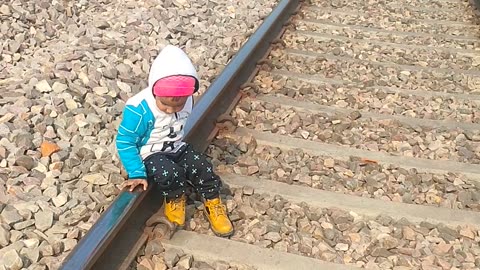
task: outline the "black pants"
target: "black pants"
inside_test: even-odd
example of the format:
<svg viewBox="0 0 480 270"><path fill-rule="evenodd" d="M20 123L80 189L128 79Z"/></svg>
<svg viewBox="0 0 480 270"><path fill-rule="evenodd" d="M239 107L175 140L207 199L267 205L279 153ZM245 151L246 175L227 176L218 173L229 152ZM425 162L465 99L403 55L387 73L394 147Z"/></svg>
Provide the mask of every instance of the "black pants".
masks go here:
<svg viewBox="0 0 480 270"><path fill-rule="evenodd" d="M144 161L146 168L149 182L153 182L156 184L163 196L165 196L169 199L179 197L186 192L187 184L188 179L196 190L196 192L206 199L210 199L218 197L222 184L219 176L214 173L212 164L207 160L206 156L202 153L195 151L192 146L187 144L175 153L157 153L147 157Z"/></svg>

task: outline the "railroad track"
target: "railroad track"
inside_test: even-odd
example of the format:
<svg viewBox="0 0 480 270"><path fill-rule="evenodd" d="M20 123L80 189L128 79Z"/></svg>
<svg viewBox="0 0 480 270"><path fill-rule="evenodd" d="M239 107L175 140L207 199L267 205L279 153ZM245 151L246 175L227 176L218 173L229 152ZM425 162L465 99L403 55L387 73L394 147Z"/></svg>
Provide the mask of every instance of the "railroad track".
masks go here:
<svg viewBox="0 0 480 270"><path fill-rule="evenodd" d="M480 269L480 53L480 33L473 5L461 0L359 1L328 1L312 0L299 5L299 1L282 1L233 59L197 104L187 130L187 140L210 155L228 188L223 194L237 231L230 239L215 238L209 231L195 204L188 207L189 219L186 230L176 232L171 240L162 240L166 264L172 268L180 255L178 250L206 262L227 261L216 268L232 266L243 269ZM129 269L151 253L152 246L143 232L145 221L160 208L160 199L150 192L134 193L122 192L66 259L62 269ZM190 268L190 256L181 264Z"/></svg>

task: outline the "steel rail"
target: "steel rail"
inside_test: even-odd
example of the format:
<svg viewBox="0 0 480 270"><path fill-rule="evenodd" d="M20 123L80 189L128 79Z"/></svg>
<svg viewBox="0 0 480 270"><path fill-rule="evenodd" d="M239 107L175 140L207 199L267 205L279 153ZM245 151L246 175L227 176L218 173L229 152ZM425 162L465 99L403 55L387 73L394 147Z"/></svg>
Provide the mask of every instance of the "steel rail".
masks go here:
<svg viewBox="0 0 480 270"><path fill-rule="evenodd" d="M478 16L480 8L480 0L471 0L473 1L473 5L476 7L477 11L476 11Z"/></svg>
<svg viewBox="0 0 480 270"><path fill-rule="evenodd" d="M188 121L185 128L185 140L190 143L197 149L203 151L208 147L209 141L216 131L217 119L223 114L229 111L239 93L240 87L247 82L254 72L257 62L265 56L271 44L282 32L284 26L290 17L299 7L299 0L281 0L279 3L252 35L196 104ZM121 265L125 265L125 258L129 257L130 250L142 236L142 230L147 219L161 207L161 198L149 189L144 192L132 192L122 191L65 259L60 269L65 270L98 269L118 269Z"/></svg>

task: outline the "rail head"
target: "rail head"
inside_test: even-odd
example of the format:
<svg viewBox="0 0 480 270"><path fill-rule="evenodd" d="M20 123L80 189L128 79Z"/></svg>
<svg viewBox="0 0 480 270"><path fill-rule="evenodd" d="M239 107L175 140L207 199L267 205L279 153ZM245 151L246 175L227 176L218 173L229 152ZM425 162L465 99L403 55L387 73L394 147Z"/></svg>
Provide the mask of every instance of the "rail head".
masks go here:
<svg viewBox="0 0 480 270"><path fill-rule="evenodd" d="M251 36L200 99L195 106L185 128L185 140L199 150L204 151L208 145L212 134L215 130L216 122L219 116L227 112L238 93L240 88L250 77L258 61L265 56L272 41L278 37L287 21L300 4L300 0L281 0L269 15ZM155 196L150 187L146 192L132 192L122 191L65 259L60 269L67 270L96 269L117 269L126 263L122 260L126 255L127 249L133 246L142 234L141 228L150 215L156 212L161 206L160 196Z"/></svg>

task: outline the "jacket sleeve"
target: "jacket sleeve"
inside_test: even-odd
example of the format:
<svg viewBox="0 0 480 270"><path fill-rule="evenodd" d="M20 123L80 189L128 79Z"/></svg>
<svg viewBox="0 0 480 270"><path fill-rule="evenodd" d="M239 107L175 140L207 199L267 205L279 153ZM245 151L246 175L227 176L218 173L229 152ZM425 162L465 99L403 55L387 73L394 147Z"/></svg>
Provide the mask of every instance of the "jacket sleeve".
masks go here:
<svg viewBox="0 0 480 270"><path fill-rule="evenodd" d="M146 179L147 178L145 166L140 154L140 144L143 134L142 129L143 131L142 125L143 115L135 110L135 107L130 105L126 105L123 113L123 117L118 129L116 140L116 146L121 162L127 173L129 179L140 178Z"/></svg>

